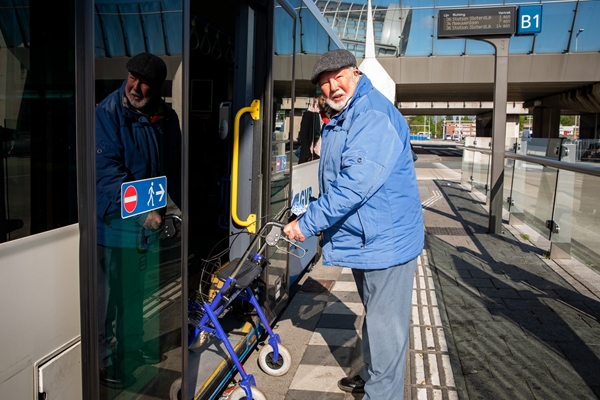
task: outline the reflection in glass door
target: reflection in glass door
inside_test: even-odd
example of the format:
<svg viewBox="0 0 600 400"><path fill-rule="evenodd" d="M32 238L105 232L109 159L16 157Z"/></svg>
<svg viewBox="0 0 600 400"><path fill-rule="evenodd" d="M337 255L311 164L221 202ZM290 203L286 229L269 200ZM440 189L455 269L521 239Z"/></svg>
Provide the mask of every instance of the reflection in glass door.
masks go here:
<svg viewBox="0 0 600 400"><path fill-rule="evenodd" d="M169 389L174 381L181 377L182 360L181 337L181 310L182 276L180 223L181 207L181 96L182 2L170 0L157 1L95 0L96 149L96 187L98 274L98 343L101 399L140 398L169 398Z"/></svg>
<svg viewBox="0 0 600 400"><path fill-rule="evenodd" d="M295 39L294 31L296 27L295 20L296 14L288 3L275 2L273 33L274 58L273 107L273 122L270 141L270 148L266 176L270 176L268 191L269 201L267 207L271 219L277 219L288 216L285 212L290 203L289 199L291 176L291 167L294 157L291 144L291 138L294 131L294 85ZM289 279L288 256L286 252L277 251L272 248L267 248L267 257L270 262L263 273L263 278L266 282L267 289L263 301L263 306L269 318L273 319L287 302L289 290Z"/></svg>

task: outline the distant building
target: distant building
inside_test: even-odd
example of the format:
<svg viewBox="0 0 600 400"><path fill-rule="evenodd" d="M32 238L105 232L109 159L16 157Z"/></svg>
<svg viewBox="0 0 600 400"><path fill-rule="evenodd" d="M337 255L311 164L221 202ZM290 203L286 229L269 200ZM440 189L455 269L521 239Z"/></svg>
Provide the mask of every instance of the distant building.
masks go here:
<svg viewBox="0 0 600 400"><path fill-rule="evenodd" d="M460 140L465 137L476 136L476 121L445 121L445 133L446 139Z"/></svg>
<svg viewBox="0 0 600 400"><path fill-rule="evenodd" d="M579 136L579 126L575 125L569 126L565 126L561 125L559 128L559 136L563 135L566 136Z"/></svg>

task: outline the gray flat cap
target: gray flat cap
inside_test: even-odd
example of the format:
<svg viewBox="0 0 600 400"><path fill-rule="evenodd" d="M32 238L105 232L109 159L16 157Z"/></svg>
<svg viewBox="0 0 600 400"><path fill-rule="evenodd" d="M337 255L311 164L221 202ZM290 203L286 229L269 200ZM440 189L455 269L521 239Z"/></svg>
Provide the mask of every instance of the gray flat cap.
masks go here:
<svg viewBox="0 0 600 400"><path fill-rule="evenodd" d="M152 85L162 85L167 75L167 68L165 62L157 56L149 53L140 53L133 57L127 62L126 67L129 72L138 74L145 79Z"/></svg>
<svg viewBox="0 0 600 400"><path fill-rule="evenodd" d="M328 52L321 56L314 65L311 80L312 84L317 84L319 75L323 72L330 71L335 71L348 66L357 67L356 59L350 51L343 49L336 49Z"/></svg>

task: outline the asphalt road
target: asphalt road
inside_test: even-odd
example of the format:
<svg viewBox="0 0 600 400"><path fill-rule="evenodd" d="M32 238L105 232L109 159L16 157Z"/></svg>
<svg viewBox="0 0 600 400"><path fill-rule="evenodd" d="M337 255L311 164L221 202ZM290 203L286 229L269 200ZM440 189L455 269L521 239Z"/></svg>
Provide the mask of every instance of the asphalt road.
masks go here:
<svg viewBox="0 0 600 400"><path fill-rule="evenodd" d="M460 170L462 165L462 150L457 147L457 142L438 140L430 140L426 141L411 141L413 149L419 158L416 162L417 167L425 168L432 167L428 164L435 163L441 163L451 169Z"/></svg>

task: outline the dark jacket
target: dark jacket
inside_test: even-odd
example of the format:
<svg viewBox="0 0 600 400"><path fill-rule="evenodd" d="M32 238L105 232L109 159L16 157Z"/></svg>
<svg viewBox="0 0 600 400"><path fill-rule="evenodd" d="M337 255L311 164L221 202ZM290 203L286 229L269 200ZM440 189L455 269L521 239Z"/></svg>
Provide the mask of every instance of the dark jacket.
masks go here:
<svg viewBox="0 0 600 400"><path fill-rule="evenodd" d="M181 134L177 114L161 100L162 111L155 115L152 119L133 108L129 108L124 100L125 81L120 88L109 95L96 108L96 151L97 219L98 245L132 247L135 243L148 213L121 220L121 183L167 175L167 189L175 204L180 205L180 160Z"/></svg>

